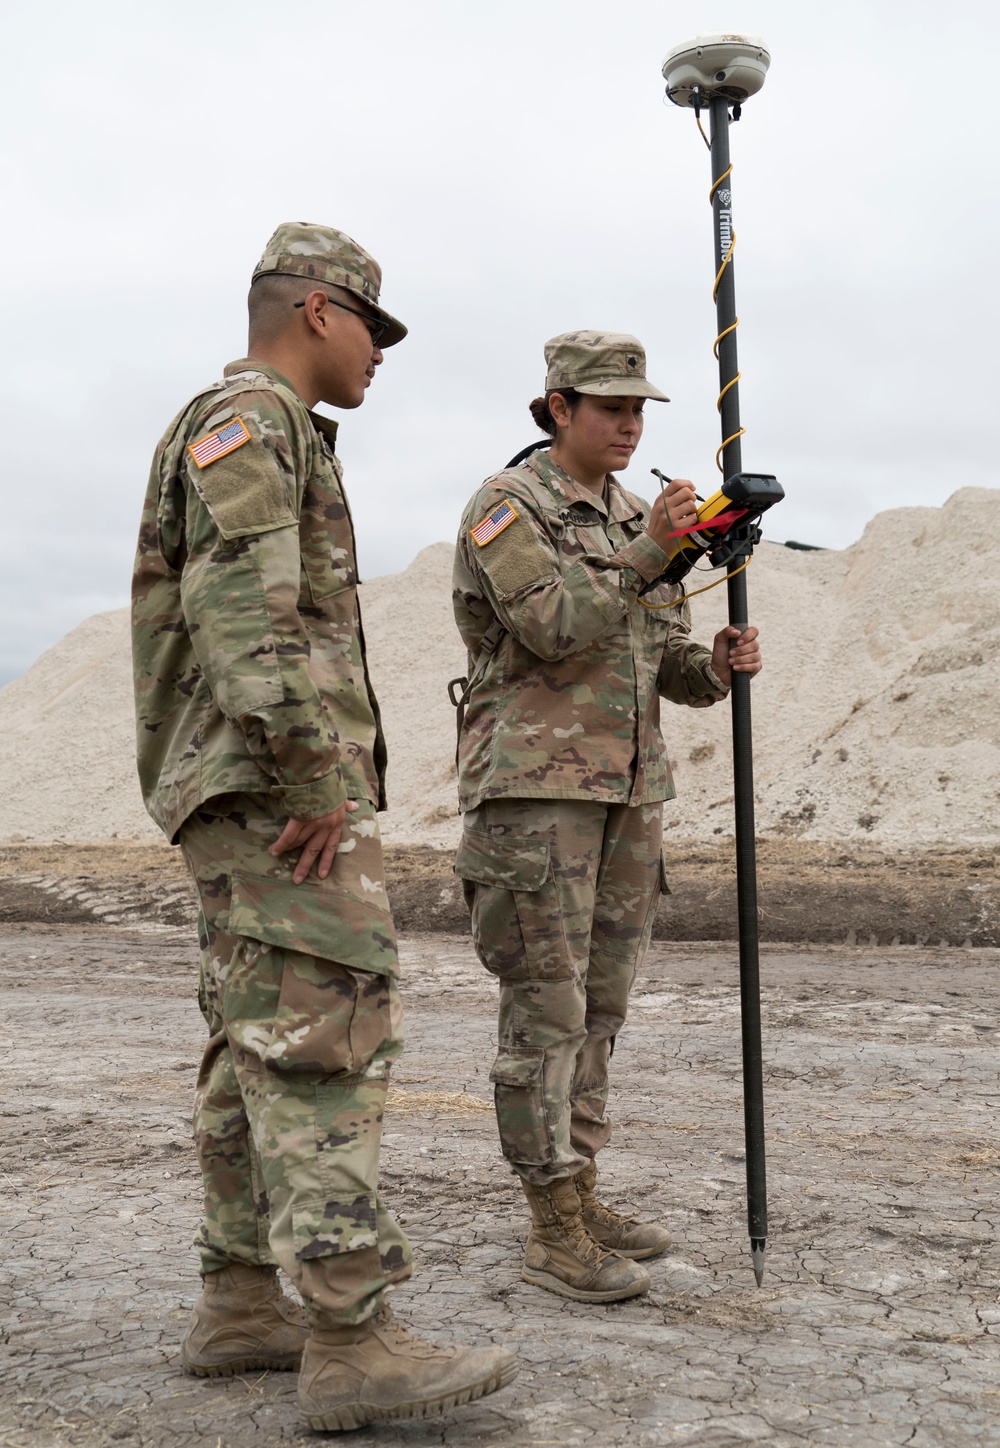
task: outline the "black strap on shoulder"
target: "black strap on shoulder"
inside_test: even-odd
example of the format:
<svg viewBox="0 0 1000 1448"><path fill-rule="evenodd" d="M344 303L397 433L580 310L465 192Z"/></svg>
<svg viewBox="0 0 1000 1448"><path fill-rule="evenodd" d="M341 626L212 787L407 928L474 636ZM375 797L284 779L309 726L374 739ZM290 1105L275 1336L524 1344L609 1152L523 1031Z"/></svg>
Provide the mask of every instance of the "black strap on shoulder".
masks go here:
<svg viewBox="0 0 1000 1448"><path fill-rule="evenodd" d="M508 468L518 466L528 458L534 451L551 446L554 439L548 438L533 443L519 452L506 466Z"/></svg>
<svg viewBox="0 0 1000 1448"><path fill-rule="evenodd" d="M503 624L495 618L483 635L479 652L470 676L463 676L450 680L447 686L449 700L456 710L456 768L458 764L459 747L466 709L471 693L485 671L487 664L499 645L505 631ZM551 446L553 439L547 438L534 442L520 451L505 467L510 468L518 466L538 449Z"/></svg>
<svg viewBox="0 0 1000 1448"><path fill-rule="evenodd" d="M490 659L496 650L506 630L499 619L494 618L481 639L480 649L470 677L463 676L449 681L447 688L450 701L456 709L456 768L458 764L459 746L466 708L473 689L482 676Z"/></svg>

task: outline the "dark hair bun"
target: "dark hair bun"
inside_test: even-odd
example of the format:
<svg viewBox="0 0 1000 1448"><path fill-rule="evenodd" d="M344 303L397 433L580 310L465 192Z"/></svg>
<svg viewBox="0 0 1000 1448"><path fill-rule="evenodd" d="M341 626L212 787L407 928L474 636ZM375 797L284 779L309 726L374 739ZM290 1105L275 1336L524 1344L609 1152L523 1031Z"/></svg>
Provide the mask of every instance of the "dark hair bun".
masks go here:
<svg viewBox="0 0 1000 1448"><path fill-rule="evenodd" d="M532 400L529 404L529 410L536 425L540 430L550 436L555 437L557 430L549 409L547 397L541 396Z"/></svg>

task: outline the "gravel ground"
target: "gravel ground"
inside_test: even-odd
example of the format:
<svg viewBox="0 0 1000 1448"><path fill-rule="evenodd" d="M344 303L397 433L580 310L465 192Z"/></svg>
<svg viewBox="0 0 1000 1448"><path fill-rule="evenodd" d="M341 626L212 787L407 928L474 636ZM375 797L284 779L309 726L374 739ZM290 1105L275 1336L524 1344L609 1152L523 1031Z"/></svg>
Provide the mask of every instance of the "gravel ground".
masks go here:
<svg viewBox="0 0 1000 1448"><path fill-rule="evenodd" d="M731 947L655 943L614 1060L615 1141L601 1159L609 1198L668 1219L677 1240L675 1254L652 1264L653 1292L642 1301L598 1309L571 1304L520 1282L518 1257L526 1219L519 1191L498 1157L486 1083L494 1048L494 989L460 936L404 937L409 1036L386 1120L384 1183L418 1250L418 1275L394 1296L397 1316L430 1335L506 1343L520 1354L521 1376L503 1393L437 1420L342 1435L348 1445L543 1445L912 1445L917 1448L1000 1442L1000 1276L996 1054L1000 951L981 949L770 946L763 961L771 1235L763 1289L754 1288L745 1234L737 992ZM187 1118L202 1029L194 999L195 953L187 934L171 926L5 924L0 972L2 1267L0 1274L1 1448L188 1448L299 1443L318 1438L298 1425L291 1374L206 1382L179 1372L178 1343L198 1284L189 1243L197 1221L199 1192Z"/></svg>

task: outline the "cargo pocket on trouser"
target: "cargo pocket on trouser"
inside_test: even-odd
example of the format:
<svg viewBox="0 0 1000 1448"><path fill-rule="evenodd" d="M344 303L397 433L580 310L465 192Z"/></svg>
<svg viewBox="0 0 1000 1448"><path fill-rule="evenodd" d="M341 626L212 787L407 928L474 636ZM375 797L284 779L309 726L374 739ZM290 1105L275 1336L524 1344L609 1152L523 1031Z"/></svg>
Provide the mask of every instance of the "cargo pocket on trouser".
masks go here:
<svg viewBox="0 0 1000 1448"><path fill-rule="evenodd" d="M314 1327L360 1322L378 1307L387 1280L378 1245L376 1199L374 1193L331 1200L302 1201L293 1208L293 1244L297 1270L292 1275Z"/></svg>
<svg viewBox="0 0 1000 1448"><path fill-rule="evenodd" d="M228 934L300 951L375 974L398 975L398 963L395 933L382 878L370 879L363 868L369 856L372 875L379 876L382 864L374 817L347 825L355 837L341 845L331 874L324 882L310 876L298 886L293 885L290 874L278 879L241 869L233 871L228 919ZM332 884L335 875L342 885Z"/></svg>
<svg viewBox="0 0 1000 1448"><path fill-rule="evenodd" d="M495 1105L502 1153L514 1166L543 1166L553 1162L555 1154L552 1131L548 1117L544 1092L545 1048L509 1048L499 1052L489 1078L495 1089Z"/></svg>
<svg viewBox="0 0 1000 1448"><path fill-rule="evenodd" d="M465 899L470 910L472 937L478 957L489 972L506 980L557 980L572 976L573 968L566 941L563 913L550 867L551 844L547 839L493 835L486 832L466 829L456 855L455 872L464 882Z"/></svg>
<svg viewBox="0 0 1000 1448"><path fill-rule="evenodd" d="M296 952L271 948L282 961L280 988L269 1041L261 1056L265 1065L281 1072L308 1072L323 1076L364 1074L375 1061L387 1062L392 1049L391 992L395 987L391 979Z"/></svg>
<svg viewBox="0 0 1000 1448"><path fill-rule="evenodd" d="M318 1076L361 1075L374 1068L380 1075L403 1048L395 983L390 975L364 967L371 953L370 937L379 922L370 920L370 908L345 897L339 900L303 885L291 893L257 877L234 875L228 929L239 941L224 987L226 1022L232 1039L267 1067L283 1073L310 1073Z"/></svg>

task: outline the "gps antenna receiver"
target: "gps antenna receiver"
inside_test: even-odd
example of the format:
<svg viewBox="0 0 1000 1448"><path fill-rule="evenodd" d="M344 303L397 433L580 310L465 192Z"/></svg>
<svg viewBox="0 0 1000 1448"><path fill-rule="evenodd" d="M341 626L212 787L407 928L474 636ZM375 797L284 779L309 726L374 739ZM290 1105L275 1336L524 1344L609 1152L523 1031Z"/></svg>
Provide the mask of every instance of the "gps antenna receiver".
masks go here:
<svg viewBox="0 0 1000 1448"><path fill-rule="evenodd" d="M675 104L701 110L711 99L720 98L739 105L762 88L770 62L770 54L759 37L729 33L706 34L674 47L667 55L662 66L667 96Z"/></svg>

